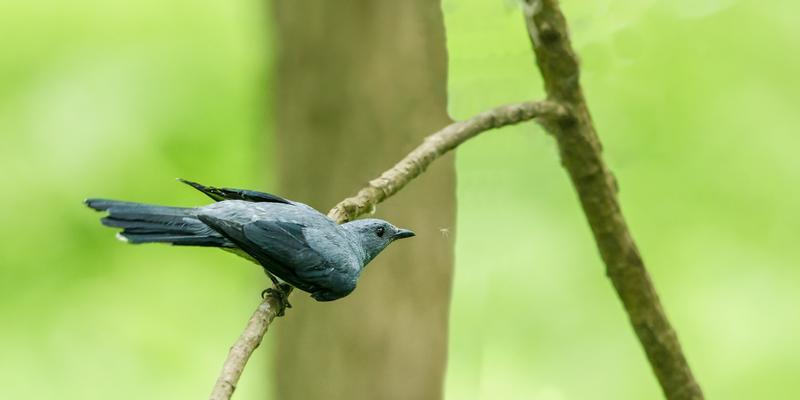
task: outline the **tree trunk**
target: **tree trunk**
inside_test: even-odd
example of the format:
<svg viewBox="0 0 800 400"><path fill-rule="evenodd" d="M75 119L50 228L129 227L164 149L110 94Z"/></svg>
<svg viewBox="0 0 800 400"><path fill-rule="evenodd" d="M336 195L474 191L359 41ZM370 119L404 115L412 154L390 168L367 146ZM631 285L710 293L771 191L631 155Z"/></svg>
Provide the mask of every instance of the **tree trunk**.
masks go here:
<svg viewBox="0 0 800 400"><path fill-rule="evenodd" d="M450 123L446 113L446 60L444 28L438 0L370 1L275 0L277 43L277 146L282 194L309 204L324 212L355 192L421 142L424 136ZM301 399L441 399L446 360L448 312L453 262L453 234L443 235L442 228L453 232L455 216L455 182L453 156L446 156L405 190L381 205L376 216L417 232L417 237L394 244L372 262L364 273L356 291L344 299L330 303L317 303L298 291L292 297L293 307L275 328L278 337L276 373L277 397L282 400Z"/></svg>

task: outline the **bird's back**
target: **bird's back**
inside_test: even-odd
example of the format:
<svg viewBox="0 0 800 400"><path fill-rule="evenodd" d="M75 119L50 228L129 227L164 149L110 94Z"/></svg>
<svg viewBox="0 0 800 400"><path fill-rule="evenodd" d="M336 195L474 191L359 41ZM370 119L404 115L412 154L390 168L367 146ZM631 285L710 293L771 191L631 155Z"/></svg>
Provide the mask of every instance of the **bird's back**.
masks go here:
<svg viewBox="0 0 800 400"><path fill-rule="evenodd" d="M350 234L330 219L312 208L301 203L255 203L237 200L226 200L197 209L199 218L232 241L235 245L261 264L268 271L294 286L311 293L319 300L332 300L343 296L354 289L364 262L364 252Z"/></svg>
<svg viewBox="0 0 800 400"><path fill-rule="evenodd" d="M218 202L205 206L193 208L171 207L102 199L90 199L85 202L91 208L109 213L102 221L106 225L123 229L117 236L130 243L150 243L157 242L178 245L219 247L240 255L263 266L267 271L293 286L310 293L318 300L333 300L343 297L352 291L368 258L358 238L323 214L306 205L266 193L237 189L208 187L192 182L184 181Z"/></svg>

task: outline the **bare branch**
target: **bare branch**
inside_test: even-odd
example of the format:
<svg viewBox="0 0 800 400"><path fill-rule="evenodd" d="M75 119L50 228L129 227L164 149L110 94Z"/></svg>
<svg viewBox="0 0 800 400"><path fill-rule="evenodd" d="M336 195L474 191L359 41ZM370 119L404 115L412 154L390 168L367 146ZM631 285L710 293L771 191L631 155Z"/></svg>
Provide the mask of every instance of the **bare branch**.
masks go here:
<svg viewBox="0 0 800 400"><path fill-rule="evenodd" d="M329 217L340 223L347 222L372 211L377 204L396 193L412 180L424 172L433 161L479 133L492 129L514 124L539 117L555 117L566 112L554 102L542 101L540 102L526 102L501 106L481 113L467 120L453 123L426 138L425 141L394 166L379 177L371 181L353 197L347 198L335 206L329 213Z"/></svg>
<svg viewBox="0 0 800 400"><path fill-rule="evenodd" d="M526 102L502 106L487 111L461 122L456 122L427 137L424 142L393 167L385 172L378 178L373 180L355 196L341 202L329 212L328 217L340 223L354 219L370 211L377 204L396 193L412 180L421 174L435 160L467 140L482 132L540 117L556 117L565 113L561 107L551 102ZM279 309L279 303L271 296L267 296L252 315L243 333L232 346L211 394L210 400L225 400L230 399L246 364L252 353L257 348Z"/></svg>
<svg viewBox="0 0 800 400"><path fill-rule="evenodd" d="M272 296L265 296L265 298L252 315L244 331L231 348L210 396L210 400L226 400L230 399L246 364L253 352L260 344L269 326L279 311L281 306L276 298Z"/></svg>
<svg viewBox="0 0 800 400"><path fill-rule="evenodd" d="M606 267L606 271L624 305L634 329L667 398L673 400L703 399L703 394L691 371L674 330L666 317L655 289L623 217L617 197L617 188L615 178L602 159L602 148L594 127L579 81L579 63L570 43L566 22L557 0L524 0L525 18L529 34L549 99L562 105L568 110L569 116L556 120L544 121L544 125L555 137L559 146L562 163L567 170L579 197Z"/></svg>

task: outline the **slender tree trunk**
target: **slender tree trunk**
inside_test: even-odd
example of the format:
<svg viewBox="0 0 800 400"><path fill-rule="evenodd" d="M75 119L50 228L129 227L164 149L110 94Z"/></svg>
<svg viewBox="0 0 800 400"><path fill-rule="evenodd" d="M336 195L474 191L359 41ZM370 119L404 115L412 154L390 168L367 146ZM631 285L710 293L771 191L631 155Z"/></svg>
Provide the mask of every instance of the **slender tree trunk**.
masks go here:
<svg viewBox="0 0 800 400"><path fill-rule="evenodd" d="M278 50L276 108L281 185L283 195L303 201L324 212L357 190L421 142L423 136L448 124L446 109L446 59L444 29L439 2L420 0L386 1L275 0ZM278 337L276 375L279 399L437 399L441 397L447 346L447 328L453 260L453 234L443 235L441 229L453 231L455 215L454 166L452 156L447 156L404 191L381 205L376 215L400 226L416 230L418 237L389 248L367 268L356 291L344 299L330 303L317 303L298 291L291 297L294 306L274 329Z"/></svg>

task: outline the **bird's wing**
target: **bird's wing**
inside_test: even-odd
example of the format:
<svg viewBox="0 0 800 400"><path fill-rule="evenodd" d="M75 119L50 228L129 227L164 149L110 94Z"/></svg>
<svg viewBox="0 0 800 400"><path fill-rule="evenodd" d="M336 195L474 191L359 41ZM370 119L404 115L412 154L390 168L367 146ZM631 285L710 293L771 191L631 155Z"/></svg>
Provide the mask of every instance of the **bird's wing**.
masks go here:
<svg viewBox="0 0 800 400"><path fill-rule="evenodd" d="M292 202L283 198L272 194L250 190L230 188L219 188L207 186L194 182L182 179L178 180L200 191L216 201L231 200L241 200L253 202L266 202L292 204Z"/></svg>
<svg viewBox="0 0 800 400"><path fill-rule="evenodd" d="M337 265L309 245L303 231L310 228L298 223L284 221L262 220L241 224L234 221L224 220L208 215L198 215L200 220L224 236L259 262L270 272L295 287L310 293L337 292L346 288L341 288L341 274L337 274ZM349 293L350 289L343 294Z"/></svg>

